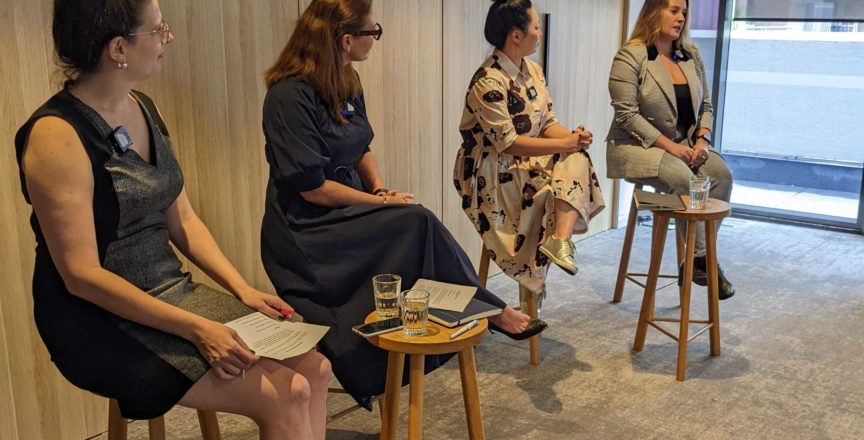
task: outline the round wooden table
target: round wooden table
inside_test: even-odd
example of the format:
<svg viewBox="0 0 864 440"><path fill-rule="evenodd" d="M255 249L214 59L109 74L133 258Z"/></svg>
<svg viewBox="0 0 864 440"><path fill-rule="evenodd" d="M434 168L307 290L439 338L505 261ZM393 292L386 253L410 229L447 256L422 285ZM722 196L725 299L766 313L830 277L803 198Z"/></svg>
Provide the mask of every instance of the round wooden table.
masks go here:
<svg viewBox="0 0 864 440"><path fill-rule="evenodd" d="M677 381L684 381L686 373L687 342L710 329L710 351L712 356L720 355L720 328L718 294L718 275L716 251L716 222L730 215L731 208L728 202L709 198L705 210L690 210L689 196L680 196L687 210L682 211L653 211L652 249L648 275L633 349L638 352L643 351L648 325L650 325L679 343L676 376ZM658 318L654 316L654 302L659 272L670 217L679 222L686 222L687 226L683 278L680 293L680 318ZM706 262L708 289L708 320L691 320L689 316L695 246L696 227L698 222L703 222L705 230ZM680 324L677 336L661 326L657 322L671 322ZM690 323L704 324L704 327L688 336Z"/></svg>
<svg viewBox="0 0 864 440"><path fill-rule="evenodd" d="M425 355L457 353L469 436L471 440L485 439L477 384L475 360L473 348L484 339L488 324L486 319L480 319L480 325L450 341L449 336L461 327L448 328L429 321L426 335L417 337L407 336L400 330L373 337L367 338L370 343L389 352L386 382L382 408L382 424L380 440L395 440L401 385L405 354L410 356L409 375L409 413L408 438L412 440L422 439L423 395L423 387ZM366 317L366 323L378 320L377 314L373 312Z"/></svg>

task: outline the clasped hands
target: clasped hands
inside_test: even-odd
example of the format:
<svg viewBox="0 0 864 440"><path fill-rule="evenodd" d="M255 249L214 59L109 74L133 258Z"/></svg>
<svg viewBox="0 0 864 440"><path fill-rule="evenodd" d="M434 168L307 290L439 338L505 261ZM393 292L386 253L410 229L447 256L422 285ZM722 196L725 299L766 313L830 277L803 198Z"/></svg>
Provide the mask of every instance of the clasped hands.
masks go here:
<svg viewBox="0 0 864 440"><path fill-rule="evenodd" d="M674 144L674 151L669 152L689 166L689 168L694 169L700 167L709 158L708 143L701 139L698 139L692 148L681 144Z"/></svg>
<svg viewBox="0 0 864 440"><path fill-rule="evenodd" d="M567 152L577 152L587 150L593 141L593 133L585 129L584 124L580 124L577 128L570 133L565 139L565 148Z"/></svg>
<svg viewBox="0 0 864 440"><path fill-rule="evenodd" d="M261 359L249 348L236 331L220 323L203 318L197 325L194 331L192 341L201 354L211 366L218 378L229 380L239 377L245 377L245 372ZM250 308L276 320L289 319L293 314L293 309L279 297L256 290L250 287L237 294L238 299Z"/></svg>
<svg viewBox="0 0 864 440"><path fill-rule="evenodd" d="M385 197L386 203L393 204L410 204L414 202L415 195L412 193L402 192L395 190L389 190L386 193L382 191L377 194L383 197Z"/></svg>

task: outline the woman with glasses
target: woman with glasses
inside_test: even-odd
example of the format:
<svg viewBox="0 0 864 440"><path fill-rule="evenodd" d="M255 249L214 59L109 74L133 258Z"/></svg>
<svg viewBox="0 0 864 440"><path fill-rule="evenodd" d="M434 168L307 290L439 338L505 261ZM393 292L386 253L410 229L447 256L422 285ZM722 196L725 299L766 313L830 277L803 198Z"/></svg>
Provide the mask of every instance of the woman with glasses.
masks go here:
<svg viewBox="0 0 864 440"><path fill-rule="evenodd" d="M713 114L703 60L689 37L688 12L689 0L647 0L642 7L630 39L619 51L614 59L609 79L609 90L615 115L607 137L608 178L622 178L652 186L667 193L688 194L690 177L696 175L709 177L711 182L709 197L730 201L733 178L724 158L710 146ZM704 226L700 223L696 235L693 283L705 286L707 282ZM735 289L720 268L719 273L719 299L727 299L734 295ZM686 225L680 222L676 226L682 234Z"/></svg>
<svg viewBox="0 0 864 440"><path fill-rule="evenodd" d="M455 162L453 179L457 191L462 198L462 208L480 234L491 259L509 276L536 295L544 292L547 269L550 260L571 275L577 274L571 234L587 232L589 220L603 209L604 201L587 149L592 141L592 134L581 126L572 132L560 124L554 112L541 67L526 58L535 52L541 36L538 16L530 0L498 0L493 2L487 15L484 33L487 41L496 48L471 79L459 128L463 141Z"/></svg>
<svg viewBox="0 0 864 440"><path fill-rule="evenodd" d="M262 255L264 266L278 293L311 322L332 327L321 343L321 351L332 361L334 373L346 390L360 403L369 406L369 398L384 391L387 355L351 331L374 309L371 279L375 274L392 273L402 276L402 289L410 288L419 277L478 287L476 298L504 308L504 312L490 321L515 337L529 337L545 328L545 324L512 309L480 285L469 259L438 219L428 210L414 203L414 196L407 191L388 188L379 173L374 155L369 147L373 137L360 80L351 63L364 61L383 32L371 14L371 0L313 0L303 13L283 52L264 76L268 90L263 109L263 123L270 174L262 230ZM449 357L426 356L427 373Z"/></svg>
<svg viewBox="0 0 864 440"><path fill-rule="evenodd" d="M58 0L54 2L53 35L56 52L68 80L18 131L15 141L23 194L33 208L32 224L37 243L33 287L35 323L55 365L68 380L80 388L117 400L124 418L147 419L161 416L175 405L247 415L259 425L261 439L324 439L326 389L331 374L328 360L314 351L281 362L256 356L225 323L256 311L275 319L292 311L285 301L252 288L229 262L191 206L165 124L151 99L132 88L161 70L163 55L173 37L156 0ZM193 282L174 253L172 245L223 287L230 295Z"/></svg>

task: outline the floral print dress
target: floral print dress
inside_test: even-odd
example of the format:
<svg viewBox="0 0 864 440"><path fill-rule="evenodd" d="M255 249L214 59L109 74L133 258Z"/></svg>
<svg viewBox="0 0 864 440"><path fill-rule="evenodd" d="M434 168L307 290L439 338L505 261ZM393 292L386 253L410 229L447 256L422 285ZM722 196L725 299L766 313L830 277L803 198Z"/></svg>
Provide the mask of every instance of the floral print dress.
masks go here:
<svg viewBox="0 0 864 440"><path fill-rule="evenodd" d="M463 142L456 159L454 170L454 184L462 199L462 208L480 234L491 259L509 276L533 292L538 293L543 289L549 260L538 248L554 231L554 201L559 198L574 207L580 215L573 233L585 233L590 220L606 206L588 152L570 153L531 157L521 157L504 153L520 135L540 138L544 130L558 123L547 89L542 70L535 62L524 60L521 70L501 51L495 50L477 71L470 83L459 129Z"/></svg>

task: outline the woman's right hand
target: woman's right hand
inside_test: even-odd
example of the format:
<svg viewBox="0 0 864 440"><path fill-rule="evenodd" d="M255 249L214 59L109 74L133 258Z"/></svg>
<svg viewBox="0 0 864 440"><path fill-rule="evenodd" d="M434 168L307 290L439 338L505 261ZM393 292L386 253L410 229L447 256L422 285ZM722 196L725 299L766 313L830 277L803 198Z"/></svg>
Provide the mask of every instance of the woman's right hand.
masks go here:
<svg viewBox="0 0 864 440"><path fill-rule="evenodd" d="M194 344L199 351L220 378L226 380L231 380L241 375L259 361L260 357L253 354L246 344L234 330L220 323L207 320L195 333Z"/></svg>

